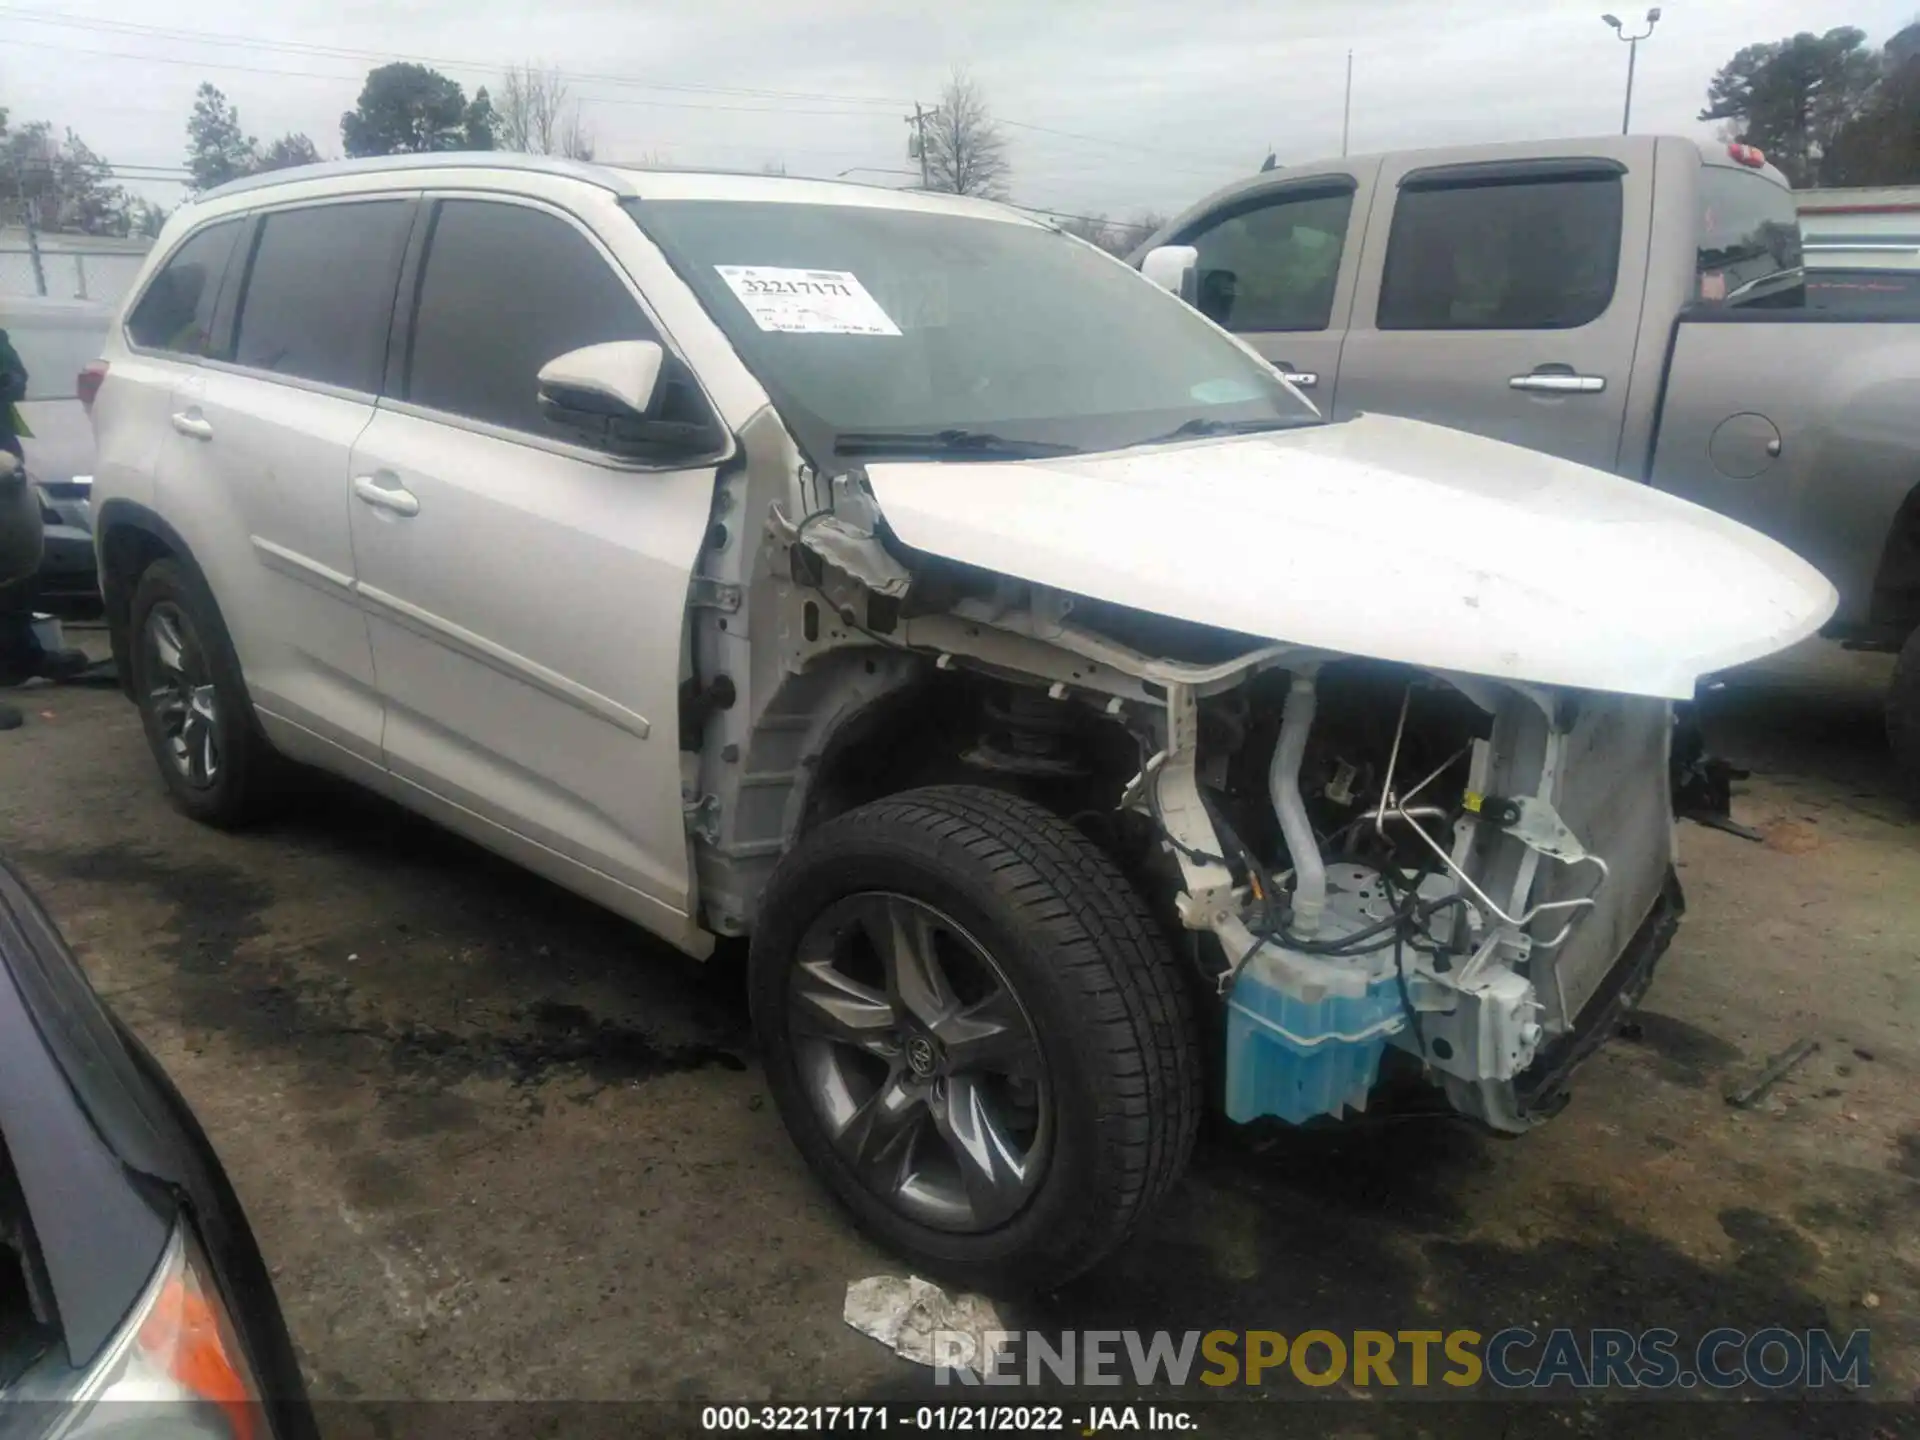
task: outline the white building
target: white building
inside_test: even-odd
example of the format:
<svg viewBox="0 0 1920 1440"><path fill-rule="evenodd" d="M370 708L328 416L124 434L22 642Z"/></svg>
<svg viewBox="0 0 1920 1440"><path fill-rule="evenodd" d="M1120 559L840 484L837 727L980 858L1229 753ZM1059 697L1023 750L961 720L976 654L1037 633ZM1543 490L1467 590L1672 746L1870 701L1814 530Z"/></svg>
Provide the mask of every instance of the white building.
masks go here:
<svg viewBox="0 0 1920 1440"><path fill-rule="evenodd" d="M1810 268L1890 268L1920 270L1920 186L1811 189L1796 193L1807 263Z"/></svg>

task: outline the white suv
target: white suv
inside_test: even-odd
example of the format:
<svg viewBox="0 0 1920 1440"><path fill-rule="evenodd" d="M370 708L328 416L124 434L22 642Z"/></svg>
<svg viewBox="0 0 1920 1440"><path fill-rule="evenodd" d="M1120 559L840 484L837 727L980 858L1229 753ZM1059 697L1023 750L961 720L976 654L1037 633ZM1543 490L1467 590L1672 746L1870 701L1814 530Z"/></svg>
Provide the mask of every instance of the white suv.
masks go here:
<svg viewBox="0 0 1920 1440"><path fill-rule="evenodd" d="M170 793L195 818L233 825L268 804L283 757L353 777L704 956L720 936L750 935L751 998L772 1090L807 1159L860 1220L922 1267L981 1286L1055 1285L1118 1245L1179 1176L1205 1095L1237 1121L1362 1109L1385 1066L1426 1074L1456 1108L1500 1130L1521 1131L1558 1107L1568 1073L1644 988L1677 918L1667 771L1671 705L1705 672L1769 652L1818 628L1834 596L1810 567L1738 525L1628 482L1496 442L1383 416L1332 425L1253 352L1120 263L1047 225L989 203L798 180L647 172L491 155L401 157L283 172L228 185L175 213L93 373L98 549L116 652Z"/></svg>

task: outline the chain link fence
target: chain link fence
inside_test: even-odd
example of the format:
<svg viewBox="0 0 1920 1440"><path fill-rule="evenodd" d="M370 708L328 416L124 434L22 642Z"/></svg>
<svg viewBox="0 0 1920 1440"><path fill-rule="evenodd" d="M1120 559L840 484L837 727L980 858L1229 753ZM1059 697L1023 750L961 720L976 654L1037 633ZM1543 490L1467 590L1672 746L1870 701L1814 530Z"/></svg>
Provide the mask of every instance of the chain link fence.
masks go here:
<svg viewBox="0 0 1920 1440"><path fill-rule="evenodd" d="M82 249L64 247L57 236L41 236L38 246L8 245L0 247L0 296L42 296L55 299L83 299L111 304L120 300L135 277L149 247L149 241L127 241L124 248L91 247Z"/></svg>

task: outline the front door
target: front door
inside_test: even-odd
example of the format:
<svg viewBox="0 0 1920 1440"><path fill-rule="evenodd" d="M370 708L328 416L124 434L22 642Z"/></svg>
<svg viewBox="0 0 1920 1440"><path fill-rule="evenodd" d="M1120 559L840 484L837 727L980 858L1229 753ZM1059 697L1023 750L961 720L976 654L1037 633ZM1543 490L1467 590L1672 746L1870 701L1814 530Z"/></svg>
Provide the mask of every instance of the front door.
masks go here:
<svg viewBox="0 0 1920 1440"><path fill-rule="evenodd" d="M1610 471L1616 467L1640 316L1651 210L1651 150L1635 141L1584 142L1582 155L1438 166L1425 159L1391 160L1383 166L1365 244L1367 253L1343 358L1334 419L1365 412L1403 415L1491 436Z"/></svg>
<svg viewBox="0 0 1920 1440"><path fill-rule="evenodd" d="M574 218L531 202L449 197L435 202L417 275L399 310L413 317L398 375L352 455L353 551L386 713L383 754L392 775L436 801L441 818L668 934L685 930L692 899L678 760L677 689L688 583L709 519L715 468L649 469L582 449L538 410L535 375L548 360L582 345L658 337L634 291L601 245Z"/></svg>

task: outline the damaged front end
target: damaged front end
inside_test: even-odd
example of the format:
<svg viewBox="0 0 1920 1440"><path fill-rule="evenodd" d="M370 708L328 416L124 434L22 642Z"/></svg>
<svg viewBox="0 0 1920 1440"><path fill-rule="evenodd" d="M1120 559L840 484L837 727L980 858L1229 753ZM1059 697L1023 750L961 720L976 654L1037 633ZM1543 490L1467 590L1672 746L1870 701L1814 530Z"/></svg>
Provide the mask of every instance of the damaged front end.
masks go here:
<svg viewBox="0 0 1920 1440"><path fill-rule="evenodd" d="M1296 657L1223 697L1169 690L1168 713L1191 709L1195 723L1169 725L1170 748L1147 766L1132 797L1162 819L1182 873L1181 920L1218 941L1217 989L1226 1008L1225 1111L1236 1122L1271 1115L1293 1123L1365 1108L1389 1048L1414 1056L1444 1087L1452 1107L1498 1130L1521 1131L1560 1107L1567 1071L1603 1037L1612 1015L1642 992L1677 920L1665 759L1672 721L1662 700L1550 691L1351 661ZM1272 700L1281 717L1273 743L1215 761L1206 751L1211 705L1259 715ZM1192 764L1179 758L1184 735L1196 737Z"/></svg>
<svg viewBox="0 0 1920 1440"><path fill-rule="evenodd" d="M1539 686L1343 655L1185 624L914 553L906 563L882 542L879 510L857 476L838 476L802 519L774 511L768 567L789 671L822 674L846 651L869 654L857 699L962 675L979 679L977 734L951 757L973 774L1047 800L1104 844L1175 927L1224 1019L1224 1112L1237 1122L1271 1115L1292 1123L1364 1109L1392 1053L1405 1055L1442 1086L1452 1107L1499 1131L1521 1132L1560 1108L1566 1076L1642 991L1679 918L1668 775L1672 712L1666 699ZM779 701L748 749L741 797L823 760ZM769 854L721 824L710 838L716 853ZM803 822L805 806L788 805L784 840Z"/></svg>

